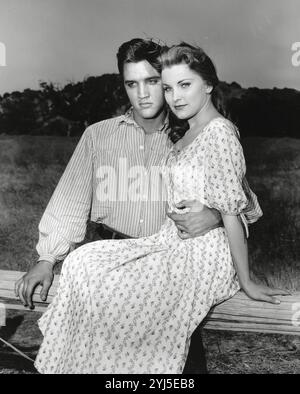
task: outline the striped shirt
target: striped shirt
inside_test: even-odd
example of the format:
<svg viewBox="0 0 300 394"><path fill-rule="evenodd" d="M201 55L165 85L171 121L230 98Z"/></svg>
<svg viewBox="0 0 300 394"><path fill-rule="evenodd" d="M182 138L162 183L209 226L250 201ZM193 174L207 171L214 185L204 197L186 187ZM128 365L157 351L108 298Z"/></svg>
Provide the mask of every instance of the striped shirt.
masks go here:
<svg viewBox="0 0 300 394"><path fill-rule="evenodd" d="M44 260L54 263L64 259L85 237L88 221L105 224L115 230L133 237L141 237L153 234L159 230L165 219L166 197L161 176L160 170L172 145L167 133L168 123L167 118L162 127L151 134L146 134L142 128L134 121L131 110L125 114L115 118L102 121L88 127L82 136L50 200L39 225L39 240L37 246L39 261ZM242 185L249 200L248 206L240 216L248 238L248 224L256 221L262 214L255 195L250 190L245 179Z"/></svg>
<svg viewBox="0 0 300 394"><path fill-rule="evenodd" d="M142 128L134 121L131 110L127 114L99 122L88 127L81 138L50 200L39 225L39 240L37 246L37 251L40 256L38 260L46 260L52 263L64 259L69 252L74 249L76 244L82 242L85 236L88 221L103 223L116 230L133 237L141 237L151 235L159 230L165 218L165 209L166 199L160 173L160 167L164 162L172 144L167 135L167 118L161 129L147 135Z"/></svg>

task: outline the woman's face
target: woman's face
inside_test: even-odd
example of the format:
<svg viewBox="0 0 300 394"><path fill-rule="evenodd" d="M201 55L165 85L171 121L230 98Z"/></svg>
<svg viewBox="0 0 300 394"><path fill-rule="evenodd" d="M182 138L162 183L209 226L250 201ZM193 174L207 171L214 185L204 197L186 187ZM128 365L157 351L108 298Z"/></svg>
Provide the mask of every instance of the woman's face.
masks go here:
<svg viewBox="0 0 300 394"><path fill-rule="evenodd" d="M206 103L212 90L201 77L199 74L189 68L187 64L181 63L183 64L173 65L162 70L162 81L164 90L165 98L173 113L180 119L190 119L197 115Z"/></svg>

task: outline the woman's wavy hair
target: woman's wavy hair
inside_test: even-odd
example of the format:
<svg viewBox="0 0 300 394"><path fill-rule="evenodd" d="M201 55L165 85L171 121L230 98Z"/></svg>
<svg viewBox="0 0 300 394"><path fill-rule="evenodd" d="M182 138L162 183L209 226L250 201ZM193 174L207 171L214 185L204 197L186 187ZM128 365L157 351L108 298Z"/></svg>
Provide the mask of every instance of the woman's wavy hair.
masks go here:
<svg viewBox="0 0 300 394"><path fill-rule="evenodd" d="M215 66L209 56L204 52L202 48L182 42L180 44L169 47L163 47L161 54L161 63L162 69L175 65L182 64L187 64L189 68L199 74L204 81L212 88L211 96L213 104L216 105L215 89L219 82ZM169 133L169 137L173 143L174 143L181 139L189 128L189 123L185 120L179 120L170 110Z"/></svg>

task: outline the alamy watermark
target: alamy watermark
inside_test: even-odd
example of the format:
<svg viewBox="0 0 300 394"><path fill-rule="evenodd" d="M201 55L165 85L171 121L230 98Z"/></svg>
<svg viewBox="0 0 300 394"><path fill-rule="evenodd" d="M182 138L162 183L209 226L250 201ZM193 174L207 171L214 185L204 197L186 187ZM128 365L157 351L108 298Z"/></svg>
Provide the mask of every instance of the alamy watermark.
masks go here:
<svg viewBox="0 0 300 394"><path fill-rule="evenodd" d="M294 42L291 47L291 50L294 52L291 59L292 65L295 67L299 67L300 65L300 42Z"/></svg>
<svg viewBox="0 0 300 394"><path fill-rule="evenodd" d="M6 309L5 304L1 303L0 304L0 327L6 325Z"/></svg>
<svg viewBox="0 0 300 394"><path fill-rule="evenodd" d="M293 303L292 306L292 311L294 312L292 316L292 325L296 327L299 327L300 325L300 303Z"/></svg>
<svg viewBox="0 0 300 394"><path fill-rule="evenodd" d="M148 200L153 201L160 201L166 199L165 192L165 188L161 172L161 168L158 166L152 166L148 169L143 166L130 166L128 162L127 158L119 158L117 167L109 166L99 166L95 173L97 181L96 196L98 201L104 202L105 201L144 201Z"/></svg>
<svg viewBox="0 0 300 394"><path fill-rule="evenodd" d="M103 165L98 167L95 172L96 182L96 194L97 200L101 202L132 201L148 201L155 202L168 200L168 187L166 186L170 184L170 179L174 179L175 183L172 186L172 193L175 197L178 194L177 185L181 185L184 177L189 174L197 180L201 176L200 169L196 166L189 165L172 168L172 175L170 169L165 166L151 166L147 168L143 166L130 166L127 158L120 157L116 166Z"/></svg>
<svg viewBox="0 0 300 394"><path fill-rule="evenodd" d="M0 67L5 67L6 65L6 47L4 43L0 42Z"/></svg>

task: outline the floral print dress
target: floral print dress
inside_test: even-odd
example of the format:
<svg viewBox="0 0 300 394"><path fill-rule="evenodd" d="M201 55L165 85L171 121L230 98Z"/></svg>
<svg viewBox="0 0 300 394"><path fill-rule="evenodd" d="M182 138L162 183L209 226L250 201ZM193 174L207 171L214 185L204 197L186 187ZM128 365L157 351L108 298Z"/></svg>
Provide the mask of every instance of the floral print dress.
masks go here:
<svg viewBox="0 0 300 394"><path fill-rule="evenodd" d="M44 336L35 364L38 372L55 374L98 373L115 374L181 374L184 367L192 333L214 305L233 296L240 288L233 264L225 230L220 228L209 231L206 235L186 240L179 238L174 222L168 217L160 231L152 236L136 239L96 241L80 247L71 253L63 263L58 291L51 304L39 321L39 326ZM245 191L245 165L243 152L232 123L222 118L216 118L210 122L194 140L180 152L176 153L174 147L170 152L163 170L167 190L169 209L179 212L187 211L176 209L175 204L184 199L195 200L228 214L237 215L244 212L250 212L254 222L261 214L256 198L249 188ZM248 208L256 205L256 212Z"/></svg>

